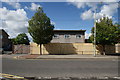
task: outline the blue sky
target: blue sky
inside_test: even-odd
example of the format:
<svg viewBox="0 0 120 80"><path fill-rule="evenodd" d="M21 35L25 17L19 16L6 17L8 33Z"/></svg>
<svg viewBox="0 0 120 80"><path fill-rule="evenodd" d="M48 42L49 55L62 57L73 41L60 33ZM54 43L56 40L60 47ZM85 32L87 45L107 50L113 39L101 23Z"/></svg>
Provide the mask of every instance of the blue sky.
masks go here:
<svg viewBox="0 0 120 80"><path fill-rule="evenodd" d="M103 4L92 2L87 2L89 3L82 2L78 3L72 2L11 2L2 2L2 5L0 9L2 12L1 20L2 24L2 28L4 28L10 35L10 37L14 37L18 34L22 32L24 32L28 34L29 35L27 32L27 28L28 24L27 21L33 16L36 11L37 8L42 6L44 11L51 20L51 23L55 25L55 29L61 29L74 30L78 30L83 29L81 30L86 30L86 37L87 39L90 35L91 29L94 25L94 21L93 17L94 13L94 10L97 6L97 11L96 18L98 19L102 17L104 15L109 16L107 17L112 18L114 23L117 22L118 14L117 7L117 3L101 3ZM3 17L4 16L6 17Z"/></svg>

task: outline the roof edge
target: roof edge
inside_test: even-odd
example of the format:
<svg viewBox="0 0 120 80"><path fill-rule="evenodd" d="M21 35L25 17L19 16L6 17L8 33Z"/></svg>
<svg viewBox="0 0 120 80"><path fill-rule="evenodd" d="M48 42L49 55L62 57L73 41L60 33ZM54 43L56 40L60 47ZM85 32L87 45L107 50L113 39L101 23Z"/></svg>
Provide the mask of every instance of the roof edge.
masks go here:
<svg viewBox="0 0 120 80"><path fill-rule="evenodd" d="M2 31L8 36L9 36L7 32L3 29L0 29L0 31Z"/></svg>

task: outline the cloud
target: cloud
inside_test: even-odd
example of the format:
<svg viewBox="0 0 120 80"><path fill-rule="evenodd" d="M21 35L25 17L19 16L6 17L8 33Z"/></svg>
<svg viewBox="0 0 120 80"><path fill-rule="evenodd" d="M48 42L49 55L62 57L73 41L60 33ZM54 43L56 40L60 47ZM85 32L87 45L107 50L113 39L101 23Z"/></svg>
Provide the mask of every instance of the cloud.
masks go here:
<svg viewBox="0 0 120 80"><path fill-rule="evenodd" d="M7 4L8 4L15 8L16 9L20 9L21 8L21 4L17 2L7 2Z"/></svg>
<svg viewBox="0 0 120 80"><path fill-rule="evenodd" d="M104 5L100 8L100 11L96 13L95 17L96 15L96 19L99 19L103 17L104 16L111 18L112 18L113 15L117 12L118 4L119 3L112 3ZM91 9L92 8L94 7L91 7L90 9L86 11L81 14L81 18L84 20L87 20L95 18L94 17L93 13L94 15L94 11L95 10Z"/></svg>
<svg viewBox="0 0 120 80"><path fill-rule="evenodd" d="M8 1L15 2L15 1L24 2L64 2L68 1L75 2L73 1L82 2L102 2L100 1L107 2L118 2L120 0L0 0L2 1L6 1L4 2Z"/></svg>
<svg viewBox="0 0 120 80"><path fill-rule="evenodd" d="M118 3L111 3L109 4L103 5L101 8L100 13L99 11L96 15L96 19L99 19L103 17L104 16L108 17L109 18L114 18L112 17L117 11L118 7Z"/></svg>
<svg viewBox="0 0 120 80"><path fill-rule="evenodd" d="M68 2L119 2L119 0L65 0Z"/></svg>
<svg viewBox="0 0 120 80"><path fill-rule="evenodd" d="M1 1L6 3L16 9L20 9L21 8L21 4L18 2L13 1L13 2L10 0L1 0Z"/></svg>
<svg viewBox="0 0 120 80"><path fill-rule="evenodd" d="M26 6L25 5L24 9L28 9L34 11L35 11L39 8L37 7L43 7L41 5L33 3L31 3L30 7Z"/></svg>
<svg viewBox="0 0 120 80"><path fill-rule="evenodd" d="M116 11L117 13L118 3L112 3L114 4L104 5L102 7L100 13L110 15L108 16L112 16Z"/></svg>
<svg viewBox="0 0 120 80"><path fill-rule="evenodd" d="M17 34L25 32L23 33L27 33L27 29L28 25L27 20L28 20L27 15L24 9L10 10L9 10L5 7L1 8L0 7L1 16L0 17L1 21L0 22L2 23L1 27L3 27L1 28L6 30L6 33L7 31L11 38L18 36L17 35Z"/></svg>
<svg viewBox="0 0 120 80"><path fill-rule="evenodd" d="M118 4L119 3L115 3L116 2L118 2L118 0L98 0L100 1L93 0L89 1L91 0L67 0L69 4L71 4L75 6L79 9L81 8L85 9L85 7L88 7L89 9L84 11L81 15L80 13L80 17L84 20L89 20L94 18L93 14L96 8L97 10L98 8L97 12L98 10L100 11L96 13L96 19L98 19L102 17L104 16L102 15L105 15L110 18L112 18L113 15L115 15L113 14L117 12ZM100 8L97 7L99 3L100 6L100 2L105 2L103 3L104 5L101 4L102 7ZM115 2L114 3L110 3L113 2Z"/></svg>
<svg viewBox="0 0 120 80"><path fill-rule="evenodd" d="M51 24L55 25L57 24L53 21L51 21Z"/></svg>
<svg viewBox="0 0 120 80"><path fill-rule="evenodd" d="M37 7L41 7L42 6L34 3L31 3L31 5L30 9L34 11L35 11L39 8Z"/></svg>
<svg viewBox="0 0 120 80"><path fill-rule="evenodd" d="M12 0L1 0L1 2L10 2Z"/></svg>
<svg viewBox="0 0 120 80"><path fill-rule="evenodd" d="M91 35L91 33L86 33L85 31L85 39L89 39L89 38Z"/></svg>
<svg viewBox="0 0 120 80"><path fill-rule="evenodd" d="M84 20L88 20L93 18L93 12L90 10L86 11L85 12L81 14L81 18Z"/></svg>
<svg viewBox="0 0 120 80"><path fill-rule="evenodd" d="M84 8L85 7L85 3L83 2L75 2L77 1L71 2L71 0L67 0L69 5L70 4L71 4L77 7L78 8Z"/></svg>
<svg viewBox="0 0 120 80"><path fill-rule="evenodd" d="M24 8L25 9L29 9L26 5Z"/></svg>
<svg viewBox="0 0 120 80"><path fill-rule="evenodd" d="M112 18L112 16L113 16L116 11L117 13L117 8L114 8L113 10L109 7L110 8L106 10L106 8L103 8L100 10L101 11L95 14L94 15L94 11L91 9L84 11L80 16L82 20L89 20L94 19L94 18L98 20L99 19L105 16L105 17ZM107 7L109 6L108 4ZM106 6L106 5L105 4L105 6ZM110 9L110 10L109 11L109 9Z"/></svg>

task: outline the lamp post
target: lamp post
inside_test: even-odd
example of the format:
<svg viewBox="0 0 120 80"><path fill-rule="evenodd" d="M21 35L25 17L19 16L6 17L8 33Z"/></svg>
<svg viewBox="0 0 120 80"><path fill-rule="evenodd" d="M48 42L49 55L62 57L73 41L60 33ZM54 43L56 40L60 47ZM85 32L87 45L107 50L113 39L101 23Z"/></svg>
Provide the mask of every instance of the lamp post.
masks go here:
<svg viewBox="0 0 120 80"><path fill-rule="evenodd" d="M96 14L97 8L95 8L94 13L94 58L96 55ZM102 4L102 2L99 3Z"/></svg>
<svg viewBox="0 0 120 80"><path fill-rule="evenodd" d="M96 55L96 10L95 8L94 15L94 58Z"/></svg>

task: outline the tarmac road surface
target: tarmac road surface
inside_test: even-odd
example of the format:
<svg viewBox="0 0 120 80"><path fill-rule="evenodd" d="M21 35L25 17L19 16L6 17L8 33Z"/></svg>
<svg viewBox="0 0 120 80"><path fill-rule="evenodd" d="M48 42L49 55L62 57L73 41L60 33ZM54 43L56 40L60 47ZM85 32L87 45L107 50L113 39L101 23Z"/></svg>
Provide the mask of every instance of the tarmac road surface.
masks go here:
<svg viewBox="0 0 120 80"><path fill-rule="evenodd" d="M2 73L15 75L27 77L34 77L32 76L41 77L112 77L119 76L119 69L118 69L120 66L117 59L37 59L33 60L35 59L25 60L20 60L8 58L3 58L2 61Z"/></svg>

